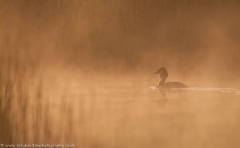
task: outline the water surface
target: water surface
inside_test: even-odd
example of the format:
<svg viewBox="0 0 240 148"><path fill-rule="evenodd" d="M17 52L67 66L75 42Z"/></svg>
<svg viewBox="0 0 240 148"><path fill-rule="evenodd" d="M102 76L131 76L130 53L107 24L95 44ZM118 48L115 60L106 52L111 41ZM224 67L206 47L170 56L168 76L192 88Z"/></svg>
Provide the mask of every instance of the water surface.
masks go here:
<svg viewBox="0 0 240 148"><path fill-rule="evenodd" d="M6 112L2 112L6 117L5 127L7 127L8 139L1 138L1 139L13 143L22 143L73 144L77 147L119 147L130 148L135 147L144 148L148 147L157 148L161 147L168 148L201 148L216 147L220 148L240 146L238 138L240 135L240 99L239 95L228 93L221 93L214 91L206 91L208 88L203 88L193 91L193 87L180 93L166 93L165 98L157 91L149 88L153 83L150 81L140 81L134 78L120 78L102 77L100 78L94 77L90 79L86 76L67 75L59 77L48 75L39 77L23 82L9 93L12 95L9 107Z"/></svg>

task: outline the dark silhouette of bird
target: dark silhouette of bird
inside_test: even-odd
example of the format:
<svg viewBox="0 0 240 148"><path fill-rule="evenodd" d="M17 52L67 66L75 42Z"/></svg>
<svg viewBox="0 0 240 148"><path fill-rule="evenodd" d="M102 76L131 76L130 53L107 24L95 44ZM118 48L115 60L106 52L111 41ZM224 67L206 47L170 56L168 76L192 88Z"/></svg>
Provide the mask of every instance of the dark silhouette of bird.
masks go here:
<svg viewBox="0 0 240 148"><path fill-rule="evenodd" d="M188 88L188 86L182 83L178 82L167 82L167 83L165 82L168 76L168 71L167 73L166 67L160 67L162 68L158 69L158 71L153 74L160 74L160 79L161 79L158 86L159 89L163 89L178 88Z"/></svg>

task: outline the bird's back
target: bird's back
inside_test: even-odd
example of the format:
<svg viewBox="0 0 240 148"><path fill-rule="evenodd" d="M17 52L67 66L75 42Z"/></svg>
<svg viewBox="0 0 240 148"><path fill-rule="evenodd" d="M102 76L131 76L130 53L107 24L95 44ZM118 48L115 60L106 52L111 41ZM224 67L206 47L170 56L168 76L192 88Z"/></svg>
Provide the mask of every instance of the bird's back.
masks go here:
<svg viewBox="0 0 240 148"><path fill-rule="evenodd" d="M165 83L163 87L166 88L188 88L188 86L182 83L178 82L169 82Z"/></svg>

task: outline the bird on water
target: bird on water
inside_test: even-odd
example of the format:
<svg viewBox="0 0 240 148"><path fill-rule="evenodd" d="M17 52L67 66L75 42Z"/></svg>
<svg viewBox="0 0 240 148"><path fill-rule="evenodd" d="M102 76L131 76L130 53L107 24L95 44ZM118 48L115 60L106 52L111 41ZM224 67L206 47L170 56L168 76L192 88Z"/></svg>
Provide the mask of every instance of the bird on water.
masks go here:
<svg viewBox="0 0 240 148"><path fill-rule="evenodd" d="M168 76L168 71L167 73L166 67L160 67L162 68L158 69L158 71L153 74L160 74L160 79L161 79L159 83L158 88L163 89L178 88L188 88L188 86L182 83L178 82L167 82L167 83L165 82Z"/></svg>

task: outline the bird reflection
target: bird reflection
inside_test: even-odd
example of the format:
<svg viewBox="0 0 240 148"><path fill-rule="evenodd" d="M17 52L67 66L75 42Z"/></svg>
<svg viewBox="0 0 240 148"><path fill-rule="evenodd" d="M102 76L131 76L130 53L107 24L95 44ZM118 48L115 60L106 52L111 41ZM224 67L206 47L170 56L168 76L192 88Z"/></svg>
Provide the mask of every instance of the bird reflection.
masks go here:
<svg viewBox="0 0 240 148"><path fill-rule="evenodd" d="M166 99L166 94L164 90L158 90L158 91L161 95L161 99Z"/></svg>
<svg viewBox="0 0 240 148"><path fill-rule="evenodd" d="M167 100L165 91L161 90L158 90L158 91L160 94L161 95L159 99L156 100L159 106L161 107L165 107L167 103L168 99Z"/></svg>

